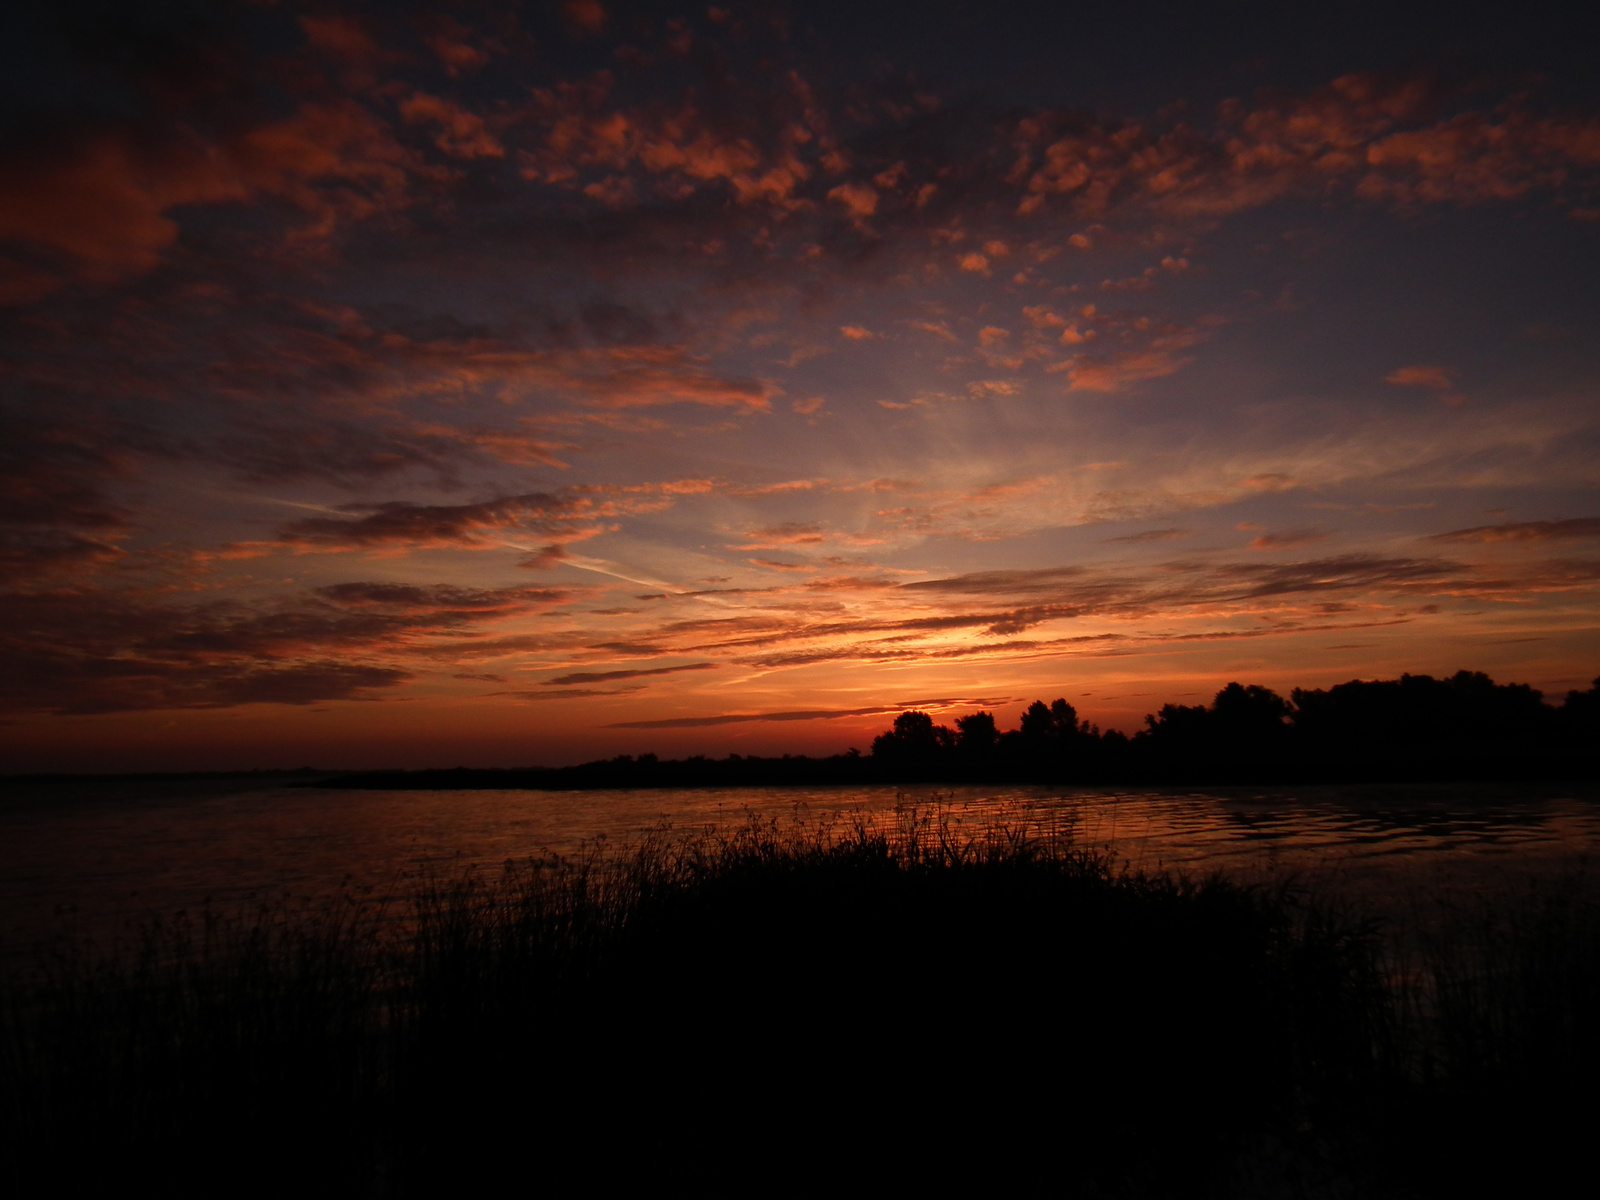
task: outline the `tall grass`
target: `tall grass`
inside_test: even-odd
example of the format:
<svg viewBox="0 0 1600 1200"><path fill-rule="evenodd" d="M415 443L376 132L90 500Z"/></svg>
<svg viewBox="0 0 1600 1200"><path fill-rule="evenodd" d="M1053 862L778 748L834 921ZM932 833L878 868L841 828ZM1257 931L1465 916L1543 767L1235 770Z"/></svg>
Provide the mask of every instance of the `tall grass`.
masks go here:
<svg viewBox="0 0 1600 1200"><path fill-rule="evenodd" d="M1594 1077L1600 918L1584 886L1523 896L1513 909L1480 906L1412 941L1407 962L1376 921L1277 890L1130 872L1063 836L995 827L971 838L925 813L886 827L754 823L728 834L652 838L628 848L426 879L385 904L366 898L168 921L107 952L70 944L9 983L0 1028L0 1172L38 1193L153 1184L173 1193L433 1195L492 1185L533 1192L622 1183L755 1188L975 1183L1103 1196L1424 1194L1463 1178L1529 1178L1572 1157L1559 1132L1595 1115L1570 1087Z"/></svg>

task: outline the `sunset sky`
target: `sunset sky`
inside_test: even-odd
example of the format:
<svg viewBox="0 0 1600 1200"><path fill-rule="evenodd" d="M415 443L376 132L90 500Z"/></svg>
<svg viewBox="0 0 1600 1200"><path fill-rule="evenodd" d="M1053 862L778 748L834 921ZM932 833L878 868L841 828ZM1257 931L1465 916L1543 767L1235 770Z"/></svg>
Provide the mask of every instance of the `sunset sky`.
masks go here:
<svg viewBox="0 0 1600 1200"><path fill-rule="evenodd" d="M1131 732L1164 701L1199 702L1232 678L1279 688L1472 667L1560 695L1600 673L1600 26L1555 10L1296 5L650 4L36 4L0 38L0 771L557 763L619 753L827 753L863 746L908 705L946 722L982 706L1009 727L1028 700L1067 696L1089 720Z"/></svg>

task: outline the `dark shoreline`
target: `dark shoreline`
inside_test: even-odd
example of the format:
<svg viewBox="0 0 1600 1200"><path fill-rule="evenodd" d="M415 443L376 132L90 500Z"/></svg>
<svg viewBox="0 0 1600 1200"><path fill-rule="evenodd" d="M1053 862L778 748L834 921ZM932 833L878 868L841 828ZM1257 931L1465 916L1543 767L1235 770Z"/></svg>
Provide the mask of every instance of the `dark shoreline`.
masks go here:
<svg viewBox="0 0 1600 1200"><path fill-rule="evenodd" d="M702 759L656 760L651 756L605 760L566 767L317 769L184 772L46 773L0 775L0 803L11 789L47 790L122 786L140 789L189 784L202 791L213 785L388 790L568 790L852 786L932 786L1197 787L1363 785L1443 785L1463 783L1540 784L1588 784L1600 781L1600 756L1576 750L1559 757L1544 754L1536 765L1506 757L1360 764L1268 764L1196 771L1177 769L1116 773L974 769L937 772L914 772L862 756Z"/></svg>
<svg viewBox="0 0 1600 1200"><path fill-rule="evenodd" d="M1190 787L1438 784L1489 782L1511 784L1591 783L1600 778L1600 766L1592 756L1575 754L1558 761L1541 763L1535 769L1513 762L1456 761L1446 768L1424 763L1348 767L1260 768L1196 772L1150 771L1124 774L1007 772L976 770L969 772L918 773L885 768L869 759L813 759L669 760L650 763L606 761L562 768L472 768L358 771L286 786L387 790L573 790L738 787L1016 785L1134 787Z"/></svg>

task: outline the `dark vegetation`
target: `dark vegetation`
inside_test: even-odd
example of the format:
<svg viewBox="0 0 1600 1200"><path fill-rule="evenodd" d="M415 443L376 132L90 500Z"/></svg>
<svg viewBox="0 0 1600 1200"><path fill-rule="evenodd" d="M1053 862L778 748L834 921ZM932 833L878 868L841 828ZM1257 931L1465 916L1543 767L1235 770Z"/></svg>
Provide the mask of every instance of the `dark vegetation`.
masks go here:
<svg viewBox="0 0 1600 1200"><path fill-rule="evenodd" d="M1325 689L1295 689L1287 700L1266 687L1229 683L1208 706L1164 705L1132 738L1088 724L1065 699L1033 703L1023 714L1018 729L1001 732L990 712L976 712L957 719L955 730L935 723L926 712L904 711L873 744L869 755L704 758L664 761L649 753L550 769L362 772L322 782L323 786L390 788L598 788L938 782L1141 783L1240 783L1571 779L1593 777L1600 766L1600 679L1587 691L1571 691L1559 707L1544 703L1541 692L1523 684L1497 684L1484 673L1462 671L1447 679L1407 674L1396 680L1352 681Z"/></svg>
<svg viewBox="0 0 1600 1200"><path fill-rule="evenodd" d="M1123 873L1067 841L997 830L967 841L937 820L902 816L894 829L755 826L732 836L653 841L626 855L507 866L503 877L437 880L395 900L164 923L110 954L65 945L9 986L0 1027L0 1174L15 1193L456 1195L484 1186L560 1192L579 1186L769 1190L973 1185L1100 1196L1549 1194L1587 1160L1600 1058L1600 906L1580 880L1456 914L1400 946L1374 922L1282 891Z"/></svg>

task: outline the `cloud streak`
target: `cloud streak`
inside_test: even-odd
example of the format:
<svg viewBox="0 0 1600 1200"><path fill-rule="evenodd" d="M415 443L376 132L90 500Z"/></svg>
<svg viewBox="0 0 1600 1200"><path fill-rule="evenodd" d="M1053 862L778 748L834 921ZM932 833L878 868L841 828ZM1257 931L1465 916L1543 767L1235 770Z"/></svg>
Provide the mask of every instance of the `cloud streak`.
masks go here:
<svg viewBox="0 0 1600 1200"><path fill-rule="evenodd" d="M1570 518L1560 520L1519 522L1471 527L1434 535L1429 539L1436 541L1489 543L1506 542L1536 542L1600 538L1600 518Z"/></svg>
<svg viewBox="0 0 1600 1200"><path fill-rule="evenodd" d="M678 666L643 669L627 669L604 672L580 672L568 674L546 680L551 685L570 685L600 683L631 679L662 676L684 672L693 672L715 669L718 664L706 662Z"/></svg>

